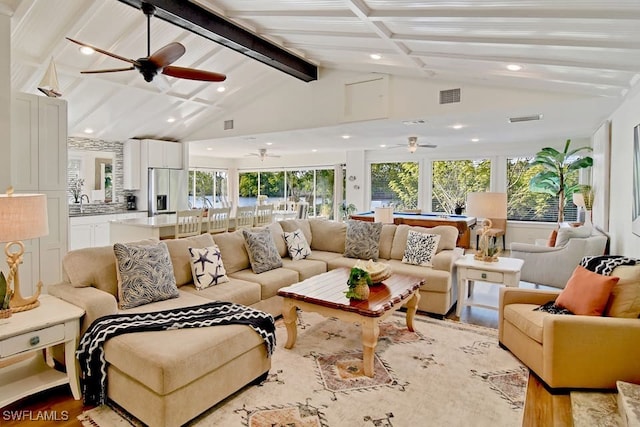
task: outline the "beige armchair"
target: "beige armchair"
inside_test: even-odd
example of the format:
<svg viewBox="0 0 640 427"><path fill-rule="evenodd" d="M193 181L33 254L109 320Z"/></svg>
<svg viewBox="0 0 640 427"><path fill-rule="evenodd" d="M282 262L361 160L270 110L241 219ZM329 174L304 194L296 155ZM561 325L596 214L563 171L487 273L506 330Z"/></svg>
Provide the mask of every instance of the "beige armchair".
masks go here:
<svg viewBox="0 0 640 427"><path fill-rule="evenodd" d="M510 244L511 257L522 259L524 263L521 273L521 281L561 288L564 288L568 280L583 257L588 256L603 255L607 246L608 236L594 228L589 237L579 237L569 238L566 244L562 246L550 247L546 246L546 241L538 241L534 244L518 243L514 242Z"/></svg>
<svg viewBox="0 0 640 427"><path fill-rule="evenodd" d="M517 357L551 388L615 389L617 380L640 384L640 319L591 316L551 314L532 310L538 306L555 299L560 291L549 291L514 288L501 288L499 302L499 343Z"/></svg>

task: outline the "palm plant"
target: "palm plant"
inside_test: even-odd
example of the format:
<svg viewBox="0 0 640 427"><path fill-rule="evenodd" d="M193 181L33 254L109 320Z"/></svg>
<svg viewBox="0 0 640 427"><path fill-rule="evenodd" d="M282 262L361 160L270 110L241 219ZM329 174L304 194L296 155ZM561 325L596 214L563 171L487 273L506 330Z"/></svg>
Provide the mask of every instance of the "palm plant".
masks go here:
<svg viewBox="0 0 640 427"><path fill-rule="evenodd" d="M567 139L563 153L551 147L544 148L537 153L535 157L530 163L530 165L541 165L543 170L531 178L529 185L529 191L549 194L555 196L558 200L558 222L564 221L564 211L565 197L569 196L579 188L579 185L569 185L566 178L569 173L584 168L591 167L594 161L590 156L580 157L578 153L592 151L591 147L585 146L569 151L571 139Z"/></svg>

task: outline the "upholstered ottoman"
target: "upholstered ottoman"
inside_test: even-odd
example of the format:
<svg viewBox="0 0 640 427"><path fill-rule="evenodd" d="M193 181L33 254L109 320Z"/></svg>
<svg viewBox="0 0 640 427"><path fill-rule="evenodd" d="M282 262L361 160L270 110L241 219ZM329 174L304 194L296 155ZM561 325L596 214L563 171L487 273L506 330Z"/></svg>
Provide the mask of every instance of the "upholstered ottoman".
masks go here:
<svg viewBox="0 0 640 427"><path fill-rule="evenodd" d="M146 424L152 426L180 426L241 388L266 374L271 367L264 340L247 325L227 325L191 329L131 333L118 336L107 341L105 345L105 357L108 363L108 397Z"/></svg>

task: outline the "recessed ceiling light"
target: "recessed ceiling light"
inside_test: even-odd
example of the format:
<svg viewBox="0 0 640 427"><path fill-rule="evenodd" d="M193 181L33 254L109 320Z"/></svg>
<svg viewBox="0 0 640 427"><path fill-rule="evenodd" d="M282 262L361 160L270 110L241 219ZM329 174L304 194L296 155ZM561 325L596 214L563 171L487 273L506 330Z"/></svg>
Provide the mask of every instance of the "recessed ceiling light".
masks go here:
<svg viewBox="0 0 640 427"><path fill-rule="evenodd" d="M94 132L94 130L90 128L85 128L84 131L84 133L89 134L95 133Z"/></svg>
<svg viewBox="0 0 640 427"><path fill-rule="evenodd" d="M176 121L177 120L173 117L168 117L166 121L169 123L172 123Z"/></svg>
<svg viewBox="0 0 640 427"><path fill-rule="evenodd" d="M221 86L217 88L217 91L220 92L220 93L225 91L226 89L226 87L222 86Z"/></svg>
<svg viewBox="0 0 640 427"><path fill-rule="evenodd" d="M273 142L266 142L266 145L269 146L273 145Z"/></svg>
<svg viewBox="0 0 640 427"><path fill-rule="evenodd" d="M86 46L81 46L79 49L80 52L85 55L91 55L96 52L95 51L93 48Z"/></svg>
<svg viewBox="0 0 640 427"><path fill-rule="evenodd" d="M479 138L472 138L471 141L474 142L478 142L479 140Z"/></svg>
<svg viewBox="0 0 640 427"><path fill-rule="evenodd" d="M209 151L213 151L213 148L211 147L207 147L206 150Z"/></svg>
<svg viewBox="0 0 640 427"><path fill-rule="evenodd" d="M508 64L506 68L511 71L520 71L522 68L523 67L517 64Z"/></svg>
<svg viewBox="0 0 640 427"><path fill-rule="evenodd" d="M379 147L381 148L385 148L386 146L386 144L380 144Z"/></svg>
<svg viewBox="0 0 640 427"><path fill-rule="evenodd" d="M341 136L343 139L348 139L352 136L346 134Z"/></svg>
<svg viewBox="0 0 640 427"><path fill-rule="evenodd" d="M370 58L374 60L379 60L383 57L379 54L375 53L370 55Z"/></svg>
<svg viewBox="0 0 640 427"><path fill-rule="evenodd" d="M458 130L464 127L464 125L462 124L453 124L455 125L450 126L454 129Z"/></svg>
<svg viewBox="0 0 640 427"><path fill-rule="evenodd" d="M311 151L315 153L315 152L319 151L316 149L312 149Z"/></svg>

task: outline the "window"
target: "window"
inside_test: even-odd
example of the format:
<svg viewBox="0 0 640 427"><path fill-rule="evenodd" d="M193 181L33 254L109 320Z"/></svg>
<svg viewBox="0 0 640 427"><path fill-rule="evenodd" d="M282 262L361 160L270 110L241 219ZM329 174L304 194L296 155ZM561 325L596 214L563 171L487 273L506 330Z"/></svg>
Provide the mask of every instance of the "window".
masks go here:
<svg viewBox="0 0 640 427"><path fill-rule="evenodd" d="M419 164L416 162L397 162L393 163L371 163L371 208L393 204L397 209L415 209L418 205L419 181Z"/></svg>
<svg viewBox="0 0 640 427"><path fill-rule="evenodd" d="M209 169L194 169L189 171L189 205L193 208L198 208L221 207L228 205L228 176L226 171Z"/></svg>
<svg viewBox="0 0 640 427"><path fill-rule="evenodd" d="M507 184L508 206L508 219L513 220L548 222L556 222L558 218L558 198L552 195L543 193L534 193L529 190L529 180L543 169L540 165L533 166L529 164L533 157L507 158ZM572 197L568 196L565 200L564 217L565 221L575 221L577 217L577 209L572 201ZM570 186L578 183L578 171L573 171L567 175L567 181Z"/></svg>
<svg viewBox="0 0 640 427"><path fill-rule="evenodd" d="M489 191L490 183L491 161L487 159L478 159L474 160L457 160L435 161L432 164L432 201L431 206L432 212L454 213L456 204L465 204L467 193L472 192Z"/></svg>
<svg viewBox="0 0 640 427"><path fill-rule="evenodd" d="M275 171L243 172L239 173L239 206L246 206L255 205L258 194L267 196L270 202L278 205L282 202L294 202L307 201L309 205L309 216L323 215L333 220L333 199L334 169L302 169Z"/></svg>

